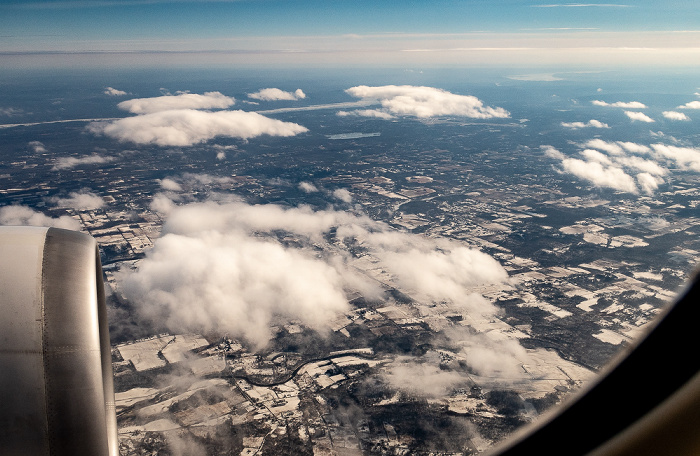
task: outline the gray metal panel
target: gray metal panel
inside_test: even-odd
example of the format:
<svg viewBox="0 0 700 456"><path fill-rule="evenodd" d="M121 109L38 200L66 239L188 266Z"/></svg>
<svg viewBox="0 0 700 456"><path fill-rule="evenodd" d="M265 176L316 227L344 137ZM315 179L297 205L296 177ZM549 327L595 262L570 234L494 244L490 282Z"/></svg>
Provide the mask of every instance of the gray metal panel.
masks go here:
<svg viewBox="0 0 700 456"><path fill-rule="evenodd" d="M2 315L0 328L0 454L98 455L115 456L118 452L111 361L102 276L96 242L88 235L54 228L0 227L0 308Z"/></svg>
<svg viewBox="0 0 700 456"><path fill-rule="evenodd" d="M44 248L43 277L44 311L44 357L46 380L49 438L52 455L74 455L79 454L108 455L108 446L99 327L95 258L96 242L90 237L76 232L51 228L47 233Z"/></svg>
<svg viewBox="0 0 700 456"><path fill-rule="evenodd" d="M43 352L42 297L42 265L44 244L47 228L2 227L0 233L0 404L0 452L4 455L49 455L45 401Z"/></svg>
<svg viewBox="0 0 700 456"><path fill-rule="evenodd" d="M119 448L114 391L114 376L112 362L111 351L104 286L103 275L99 255L99 250L95 248L96 280L97 290L98 312L101 352L101 363L103 382L103 386L105 405L105 412L109 450L109 456L117 456L119 453Z"/></svg>

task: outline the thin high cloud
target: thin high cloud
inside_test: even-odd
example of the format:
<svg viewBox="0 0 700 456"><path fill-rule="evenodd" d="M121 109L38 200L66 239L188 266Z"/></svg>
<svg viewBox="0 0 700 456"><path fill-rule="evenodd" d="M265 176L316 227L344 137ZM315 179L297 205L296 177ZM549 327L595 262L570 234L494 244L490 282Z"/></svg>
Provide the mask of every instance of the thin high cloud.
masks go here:
<svg viewBox="0 0 700 456"><path fill-rule="evenodd" d="M340 117L362 117L377 118L387 120L393 119L396 117L388 112L380 110L372 109L367 109L365 110L341 111L336 112L336 115Z"/></svg>
<svg viewBox="0 0 700 456"><path fill-rule="evenodd" d="M36 211L26 206L15 205L0 207L0 225L19 226L48 226L72 230L80 230L80 223L74 219L66 215L55 218L48 216L41 212Z"/></svg>
<svg viewBox="0 0 700 456"><path fill-rule="evenodd" d="M315 211L305 207L285 208L274 205L251 205L241 202L210 202L180 205L165 205L167 220L163 227L163 235L140 263L137 272L125 272L119 279L125 294L139 305L143 317L162 323L173 331L218 331L244 338L257 347L264 346L272 335L270 327L279 322L294 320L323 333L339 315L350 310L348 295L357 291L370 298L377 298L382 292L376 281L363 273L355 266L357 258L347 250L333 248L319 252L313 245L323 245L332 231L338 239L357 244L399 283L416 296L435 302L450 301L476 314L492 315L497 311L489 302L469 296L468 287L503 282L508 275L497 261L485 254L452 241L399 232L366 217L333 210ZM292 235L298 242L291 246L279 241L280 233ZM430 274L425 274L426 264L430 264Z"/></svg>
<svg viewBox="0 0 700 456"><path fill-rule="evenodd" d="M128 6L133 6L150 5L164 3L184 3L191 2L191 0L73 0L71 1L32 1L16 5L16 7L35 10L48 9L48 10L61 9L70 9L90 7L90 8L103 7ZM217 2L228 3L237 2L241 0L213 0Z"/></svg>
<svg viewBox="0 0 700 456"><path fill-rule="evenodd" d="M506 77L509 79L523 81L527 81L550 82L561 81L565 78L558 77L553 73L532 73L534 74L511 75Z"/></svg>
<svg viewBox="0 0 700 456"><path fill-rule="evenodd" d="M374 87L366 86L358 86L347 89L347 93L355 97L365 100L378 100L383 108L383 112L399 116L414 116L420 118L426 118L438 116L462 116L485 119L490 118L505 118L510 117L510 113L502 108L485 106L482 101L475 97L455 94L441 89L431 87L402 85L404 86L387 85Z"/></svg>
<svg viewBox="0 0 700 456"><path fill-rule="evenodd" d="M561 7L568 8L589 8L593 7L610 8L623 8L632 7L632 5L622 4L612 4L590 3L566 3L564 4L547 4L531 5L531 7L542 8L557 8Z"/></svg>
<svg viewBox="0 0 700 456"><path fill-rule="evenodd" d="M134 114L145 114L154 113L162 111L188 109L225 109L235 104L235 98L226 96L219 92L206 92L202 95L189 93L180 93L176 95L166 95L158 97L132 99L121 102L117 105L120 109L127 111Z"/></svg>
<svg viewBox="0 0 700 456"><path fill-rule="evenodd" d="M87 127L90 132L111 137L123 142L132 142L138 144L154 144L160 146L189 146L207 141L216 137L226 137L239 138L244 140L263 135L288 137L309 131L304 126L269 118L254 112L237 111L222 111L212 112L189 109L177 109L156 112L120 119L110 122L100 122L92 123Z"/></svg>
<svg viewBox="0 0 700 456"><path fill-rule="evenodd" d="M10 107L0 107L0 116L4 116L11 117L22 115L25 113L24 110L16 108Z"/></svg>
<svg viewBox="0 0 700 456"><path fill-rule="evenodd" d="M306 98L305 94L300 88L293 92L284 91L277 88L266 88L254 93L247 93L248 97L251 98L263 101L269 101L286 100L293 101Z"/></svg>
<svg viewBox="0 0 700 456"><path fill-rule="evenodd" d="M610 128L608 124L599 121L594 119L592 119L587 122L561 122L561 126L568 128L574 129L587 128Z"/></svg>
<svg viewBox="0 0 700 456"><path fill-rule="evenodd" d="M643 109L648 107L644 104L637 101L627 102L617 101L619 102L610 103L600 100L592 100L591 103L597 106L611 107L615 107L631 109Z"/></svg>
<svg viewBox="0 0 700 456"><path fill-rule="evenodd" d="M700 172L700 148L672 146L659 143L647 145L629 142L594 139L579 145L578 158L568 156L551 146L541 146L546 155L559 161L562 174L569 173L596 186L636 194L642 193L652 196L673 172Z"/></svg>

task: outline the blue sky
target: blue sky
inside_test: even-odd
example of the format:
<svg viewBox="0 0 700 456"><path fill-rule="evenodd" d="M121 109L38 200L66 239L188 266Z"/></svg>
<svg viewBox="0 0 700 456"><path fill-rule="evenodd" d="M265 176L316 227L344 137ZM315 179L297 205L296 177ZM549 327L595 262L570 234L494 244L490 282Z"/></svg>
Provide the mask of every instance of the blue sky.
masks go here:
<svg viewBox="0 0 700 456"><path fill-rule="evenodd" d="M56 61L55 53L86 61L107 57L119 62L181 61L312 63L400 64L412 62L427 64L513 64L629 63L688 64L700 61L700 9L694 0L655 1L647 0L628 0L617 3L550 3L545 1L507 0L368 1L310 0L167 1L163 0L8 0L0 4L0 50L10 64L30 53L34 62L40 62L39 55L48 55L47 61Z"/></svg>

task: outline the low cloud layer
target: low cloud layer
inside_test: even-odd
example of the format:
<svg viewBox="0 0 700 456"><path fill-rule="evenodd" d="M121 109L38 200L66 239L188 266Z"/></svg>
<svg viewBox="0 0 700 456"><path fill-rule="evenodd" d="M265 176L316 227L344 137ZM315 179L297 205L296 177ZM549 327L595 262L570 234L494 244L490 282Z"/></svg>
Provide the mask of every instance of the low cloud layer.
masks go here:
<svg viewBox="0 0 700 456"><path fill-rule="evenodd" d="M643 109L648 107L644 104L637 101L627 102L617 101L619 102L609 103L604 101L598 100L594 100L590 102L596 106L615 107L630 109Z"/></svg>
<svg viewBox="0 0 700 456"><path fill-rule="evenodd" d="M298 320L306 326L324 332L338 315L349 310L348 293L357 291L370 298L379 296L382 291L375 280L357 270L354 263L359 260L337 244L321 251L312 245L325 245L327 236L334 232L341 245L354 244L410 292L426 300L453 301L480 314L494 314L495 308L484 300L468 298L467 287L502 282L508 275L497 261L485 254L449 240L437 240L395 231L366 217L333 210L315 211L305 207L285 208L274 205L251 205L240 202L209 202L177 206L171 203L161 237L139 265L138 271L126 273L119 279L125 294L140 306L142 316L166 325L172 331L217 331L244 338L258 347L265 345L271 336L270 326L280 321ZM280 236L293 239L293 243L281 242ZM426 275L426 264L430 265L431 272Z"/></svg>
<svg viewBox="0 0 700 456"><path fill-rule="evenodd" d="M305 94L300 88L293 92L284 91L280 89L276 88L266 88L254 93L247 93L248 97L251 98L263 101L267 101L288 100L292 101L306 98Z"/></svg>
<svg viewBox="0 0 700 456"><path fill-rule="evenodd" d="M81 227L79 222L68 216L61 216L57 218L50 217L42 213L25 206L13 205L0 208L0 225L19 226L48 226L72 230L80 230Z"/></svg>
<svg viewBox="0 0 700 456"><path fill-rule="evenodd" d="M189 93L182 93L175 95L166 95L157 97L133 99L124 101L116 105L121 109L136 114L148 114L162 111L188 109L225 109L235 104L235 99L224 95L219 92L207 92L202 95Z"/></svg>
<svg viewBox="0 0 700 456"><path fill-rule="evenodd" d="M294 123L272 119L256 113L237 110L212 112L189 109L177 109L150 113L133 117L129 117L109 122L97 122L89 125L88 130L96 134L102 134L124 142L128 141L138 144L153 144L161 146L189 146L207 141L219 136L248 139L262 135L279 136L293 136L308 131L305 127Z"/></svg>
<svg viewBox="0 0 700 456"><path fill-rule="evenodd" d="M421 118L426 118L438 116L462 116L485 119L490 118L506 118L510 116L509 112L502 108L485 106L482 101L475 97L455 94L441 89L431 87L402 85L404 86L387 85L374 87L366 86L358 86L347 89L346 92L352 96L366 100L378 100L383 107L383 111L392 115L407 116L413 116Z"/></svg>
<svg viewBox="0 0 700 456"><path fill-rule="evenodd" d="M396 390L402 391L416 397L441 398L450 394L455 388L467 386L469 377L460 372L441 369L439 353L429 351L425 356L417 357L400 357L388 366L383 378L389 386Z"/></svg>
<svg viewBox="0 0 700 456"><path fill-rule="evenodd" d="M564 127L573 129L588 128L610 128L608 124L599 121L594 119L592 119L587 122L563 122L560 124Z"/></svg>
<svg viewBox="0 0 700 456"><path fill-rule="evenodd" d="M651 196L667 179L672 172L681 171L700 172L700 149L667 145L659 143L648 145L619 141L606 141L599 139L593 139L579 145L578 158L569 156L550 146L542 146L543 151L550 157L559 161L561 166L560 172L571 174L589 182L595 186L637 194L641 192Z"/></svg>
<svg viewBox="0 0 700 456"><path fill-rule="evenodd" d="M471 373L488 378L493 381L506 385L530 380L529 376L523 371L521 365L534 363L531 356L522 346L517 339L504 337L502 333L491 332L475 333L470 328L459 326L453 326L445 329L442 333L450 352L468 364ZM391 387L415 397L440 398L450 394L457 388L464 388L469 382L469 376L452 362L445 363L445 360L438 351L430 351L419 357L399 357L387 366L381 377Z"/></svg>

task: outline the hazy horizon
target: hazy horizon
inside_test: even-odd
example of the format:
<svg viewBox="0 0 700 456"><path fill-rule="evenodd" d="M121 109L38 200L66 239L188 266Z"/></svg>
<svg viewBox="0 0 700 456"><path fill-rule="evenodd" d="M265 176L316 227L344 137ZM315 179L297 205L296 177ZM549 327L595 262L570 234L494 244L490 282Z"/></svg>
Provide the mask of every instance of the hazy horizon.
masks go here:
<svg viewBox="0 0 700 456"><path fill-rule="evenodd" d="M102 0L40 1L16 0L0 4L0 51L5 67L115 66L210 65L376 66L397 65L421 66L462 65L583 65L602 66L617 65L689 65L700 60L700 31L697 26L698 11L685 1L657 2L649 0L620 3L574 3L453 1L399 3L392 1L366 2L293 2L242 0L183 1L147 0L113 1Z"/></svg>

